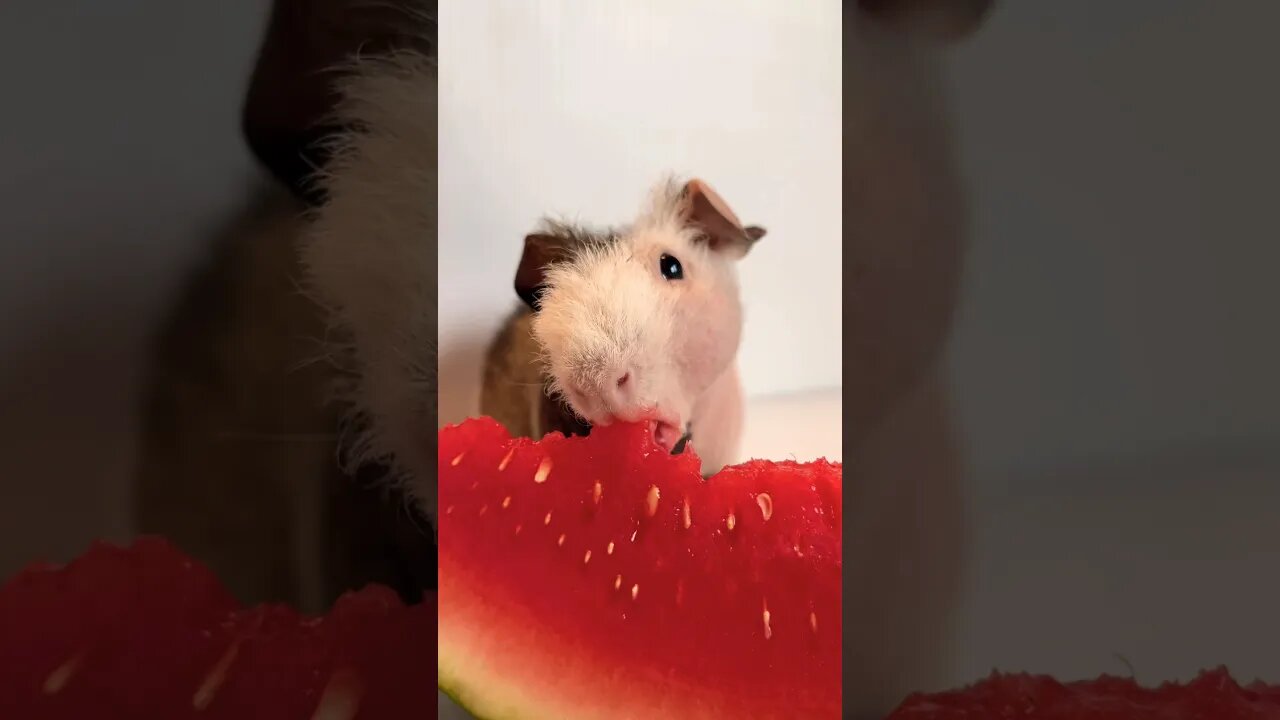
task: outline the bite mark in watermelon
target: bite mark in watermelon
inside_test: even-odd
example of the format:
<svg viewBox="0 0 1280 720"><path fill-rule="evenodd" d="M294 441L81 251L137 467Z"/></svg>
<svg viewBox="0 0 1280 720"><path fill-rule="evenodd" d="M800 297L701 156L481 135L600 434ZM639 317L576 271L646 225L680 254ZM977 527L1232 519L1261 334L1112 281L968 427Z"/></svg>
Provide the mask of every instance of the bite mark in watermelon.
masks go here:
<svg viewBox="0 0 1280 720"><path fill-rule="evenodd" d="M1280 720L1280 688L1257 683L1244 687L1235 682L1224 667L1202 673L1187 684L1168 683L1156 688L1142 688L1134 680L1105 676L1093 680L1062 683L1046 676L994 673L985 680L963 689L933 694L920 694L908 698L886 720L977 720L991 718L1006 720Z"/></svg>
<svg viewBox="0 0 1280 720"><path fill-rule="evenodd" d="M407 607L392 590L374 585L342 597L325 617L305 617L280 604L241 609L209 571L163 540L143 537L126 549L99 542L64 568L35 563L0 587L0 704L6 717L61 719L66 718L185 718L362 719L436 716L436 689L430 684L435 633L435 598Z"/></svg>
<svg viewBox="0 0 1280 720"><path fill-rule="evenodd" d="M475 715L491 720L678 718L686 720L839 718L841 698L841 464L750 461L703 480L692 448L675 457L659 448L645 426L621 424L595 428L589 437L548 436L541 441L513 439L497 421L479 417L439 432L439 686Z"/></svg>

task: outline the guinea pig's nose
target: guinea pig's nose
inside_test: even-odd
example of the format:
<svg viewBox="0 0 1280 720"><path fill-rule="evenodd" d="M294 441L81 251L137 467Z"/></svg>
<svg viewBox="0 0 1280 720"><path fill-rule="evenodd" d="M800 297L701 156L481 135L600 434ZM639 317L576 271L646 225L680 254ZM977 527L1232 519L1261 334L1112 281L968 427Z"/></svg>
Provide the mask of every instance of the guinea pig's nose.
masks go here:
<svg viewBox="0 0 1280 720"><path fill-rule="evenodd" d="M613 412L627 415L631 411L636 391L636 382L634 372L629 369L623 369L606 375L611 380L606 380L607 384L602 393L606 400L608 405Z"/></svg>

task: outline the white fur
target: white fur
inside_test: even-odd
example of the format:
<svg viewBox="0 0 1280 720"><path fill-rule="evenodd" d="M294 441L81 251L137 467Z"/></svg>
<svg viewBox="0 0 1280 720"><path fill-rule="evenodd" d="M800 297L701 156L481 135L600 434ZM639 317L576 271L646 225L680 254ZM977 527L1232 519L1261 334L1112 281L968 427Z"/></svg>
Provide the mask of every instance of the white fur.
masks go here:
<svg viewBox="0 0 1280 720"><path fill-rule="evenodd" d="M422 508L435 518L436 312L436 72L434 64L417 55L408 53L388 59L364 62L343 88L344 101L337 111L338 119L361 129L340 139L328 171L320 180L329 200L315 213L310 232L302 251L311 293L332 310L335 349L352 377L340 390L351 405L357 428L353 448L356 461L377 460L388 462Z"/></svg>
<svg viewBox="0 0 1280 720"><path fill-rule="evenodd" d="M554 265L547 271L547 287L532 327L549 369L552 391L563 395L575 411L591 424L606 424L614 420L660 419L682 429L692 423L694 445L704 457L704 472L711 472L733 459L741 423L731 415L742 410L735 361L740 342L742 315L736 269L737 252L711 249L685 221L679 183L667 179L654 190L644 213L612 244L579 252L571 261ZM678 258L684 269L684 279L668 280L660 272L659 259L664 253ZM716 411L716 423L698 413L701 407ZM706 396L713 390L726 398L710 400ZM630 379L620 389L616 381L624 375Z"/></svg>

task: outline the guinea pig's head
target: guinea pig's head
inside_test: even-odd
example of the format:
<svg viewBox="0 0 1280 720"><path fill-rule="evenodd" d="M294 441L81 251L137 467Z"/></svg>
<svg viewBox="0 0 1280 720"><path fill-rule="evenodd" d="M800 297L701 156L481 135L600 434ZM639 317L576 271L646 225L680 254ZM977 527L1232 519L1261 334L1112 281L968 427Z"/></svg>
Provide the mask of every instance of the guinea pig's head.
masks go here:
<svg viewBox="0 0 1280 720"><path fill-rule="evenodd" d="M707 183L695 179L682 184L670 179L657 186L640 218L625 228L597 232L552 222L527 237L515 284L517 294L534 309L533 333L543 352L551 392L565 400L572 410L593 426L619 421L652 421L658 442L671 450L684 431L695 401L733 362L740 343L742 316L736 265L765 233L761 227L745 226Z"/></svg>

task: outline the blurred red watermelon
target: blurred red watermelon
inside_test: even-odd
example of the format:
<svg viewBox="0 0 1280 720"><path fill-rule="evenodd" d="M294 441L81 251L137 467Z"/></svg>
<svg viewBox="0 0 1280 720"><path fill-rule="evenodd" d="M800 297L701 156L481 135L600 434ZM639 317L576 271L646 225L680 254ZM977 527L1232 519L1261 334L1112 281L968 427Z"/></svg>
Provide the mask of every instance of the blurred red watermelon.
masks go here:
<svg viewBox="0 0 1280 720"><path fill-rule="evenodd" d="M324 617L305 617L279 604L242 609L207 570L162 539L142 538L126 549L99 542L64 568L35 563L0 586L0 703L6 717L29 718L252 718L379 718L436 715L436 612L434 595L419 605L405 606L392 590L374 585L343 596Z"/></svg>
<svg viewBox="0 0 1280 720"><path fill-rule="evenodd" d="M1188 684L1167 683L1156 688L1143 688L1132 680L1104 676L1094 680L1062 683L1048 677L1019 674L996 674L970 687L955 691L916 695L907 699L887 720L1280 720L1280 688L1257 683L1244 687L1234 681L1225 668L1203 672Z"/></svg>

